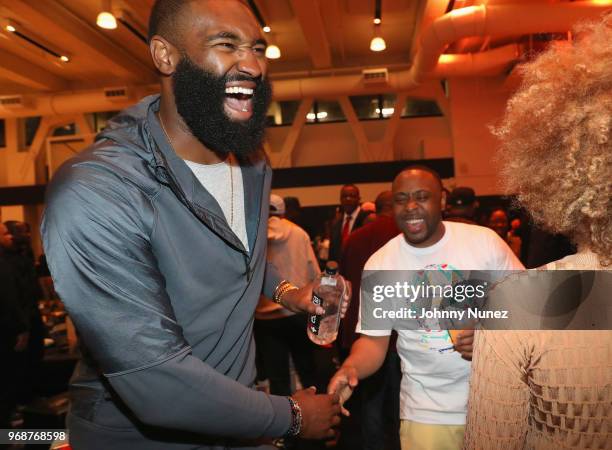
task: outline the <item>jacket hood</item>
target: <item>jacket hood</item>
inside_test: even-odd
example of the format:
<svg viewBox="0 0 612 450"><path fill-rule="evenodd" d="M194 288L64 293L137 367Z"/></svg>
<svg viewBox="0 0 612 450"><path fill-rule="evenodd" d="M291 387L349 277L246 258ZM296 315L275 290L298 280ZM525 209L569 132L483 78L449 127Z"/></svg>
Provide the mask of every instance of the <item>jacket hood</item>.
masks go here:
<svg viewBox="0 0 612 450"><path fill-rule="evenodd" d="M140 122L144 122L147 117L149 109L153 103L159 103L160 95L156 94L145 97L135 104L130 107L123 110L113 117L108 121L105 129L96 136L96 140L107 138L116 138L117 133L126 128L132 127Z"/></svg>

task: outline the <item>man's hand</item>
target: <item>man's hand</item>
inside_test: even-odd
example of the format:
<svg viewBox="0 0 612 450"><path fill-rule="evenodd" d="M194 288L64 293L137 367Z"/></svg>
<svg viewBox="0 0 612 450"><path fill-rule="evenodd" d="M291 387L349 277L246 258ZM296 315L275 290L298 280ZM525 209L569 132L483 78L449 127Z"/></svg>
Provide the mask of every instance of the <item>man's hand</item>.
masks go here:
<svg viewBox="0 0 612 450"><path fill-rule="evenodd" d="M284 307L293 312L298 312L320 315L326 313L323 307L312 304L313 287L315 282L313 281L302 288L291 290L285 293L282 297L281 302ZM347 280L344 280L346 284L346 288L343 299L341 309L341 318L344 318L349 305L352 291L351 283Z"/></svg>
<svg viewBox="0 0 612 450"><path fill-rule="evenodd" d="M358 383L358 374L356 369L351 366L342 366L331 379L328 388L328 393L333 394L338 394L341 407L342 407L341 411L343 415L348 416L350 415L349 411L342 406L349 399Z"/></svg>
<svg viewBox="0 0 612 450"><path fill-rule="evenodd" d="M329 439L335 436L334 428L340 424L340 411L339 398L337 394L329 395L316 395L316 389L312 387L310 388L298 391L291 396L297 403L300 407L302 415L302 426L299 436L306 439Z"/></svg>
<svg viewBox="0 0 612 450"><path fill-rule="evenodd" d="M28 344L29 338L29 332L24 332L18 335L17 334L16 342L14 347L14 351L17 352L21 352L25 350L26 350Z"/></svg>
<svg viewBox="0 0 612 450"><path fill-rule="evenodd" d="M473 360L472 359L472 355L474 336L474 330L463 330L457 335L454 347L456 351L460 353L463 358L469 361Z"/></svg>

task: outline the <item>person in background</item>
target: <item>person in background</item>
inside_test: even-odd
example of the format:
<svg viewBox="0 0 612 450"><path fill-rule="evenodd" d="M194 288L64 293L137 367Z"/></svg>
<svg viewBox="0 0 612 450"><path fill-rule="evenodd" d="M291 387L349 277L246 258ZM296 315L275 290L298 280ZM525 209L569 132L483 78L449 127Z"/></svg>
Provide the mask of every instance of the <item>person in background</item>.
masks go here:
<svg viewBox="0 0 612 450"><path fill-rule="evenodd" d="M460 186L452 190L447 201L447 206L443 219L452 222L460 222L472 225L477 225L476 218L476 211L478 208L478 201L476 198L476 194L471 187Z"/></svg>
<svg viewBox="0 0 612 450"><path fill-rule="evenodd" d="M515 254L519 259L521 255L521 238L514 234L513 230L511 227L508 215L505 209L501 208L495 208L490 214L488 218L488 226L496 232L509 246ZM520 226L520 222L517 227Z"/></svg>
<svg viewBox="0 0 612 450"><path fill-rule="evenodd" d="M305 231L309 236L309 237L313 236L313 231L309 225L304 219L301 205L298 197L288 196L283 199L285 203L285 218L293 223L297 225Z"/></svg>
<svg viewBox="0 0 612 450"><path fill-rule="evenodd" d="M401 233L386 243L367 260L364 270L460 271L465 270L516 270L524 267L504 242L489 228L457 222L441 221L445 203L441 180L436 171L424 166L409 166L396 177L392 185L394 218ZM402 361L402 377L400 393L400 441L403 450L414 448L432 450L461 448L466 414L473 332L464 330L455 341L451 341L450 334L445 330L424 328L415 330L397 329L397 351ZM344 399L358 383L380 369L387 354L392 330L363 329L361 315L355 330L362 335L352 345L350 354L330 382L327 392L339 392Z"/></svg>
<svg viewBox="0 0 612 450"><path fill-rule="evenodd" d="M450 221L459 222L476 225L476 211L479 207L479 203L475 195L475 191L470 187L456 187L451 192L447 200L447 208L445 212L445 220Z"/></svg>
<svg viewBox="0 0 612 450"><path fill-rule="evenodd" d="M302 386L308 387L316 385L315 373L316 369L313 353L313 343L309 340L305 331L307 318L304 314L295 314L263 295L256 310L255 337L264 377L269 380L271 393L277 395L291 395L291 389L289 365L290 354L300 379ZM320 273L318 264L307 233L300 227L285 218L285 203L280 196L272 194L270 198L270 216L268 220L268 248L267 257L275 266L284 279L291 280L297 287L304 287L315 279ZM261 380L263 374L258 374Z"/></svg>
<svg viewBox="0 0 612 450"><path fill-rule="evenodd" d="M356 400L361 402L361 435L357 437L360 441L364 450L391 449L399 449L399 393L401 376L400 361L396 349L397 334L393 333L384 363L379 370L360 384ZM352 233L344 249L340 265L342 275L352 283L353 289L351 301L346 316L341 322L339 341L342 357L346 359L352 345L358 336L355 330L358 320L360 301L360 288L363 269L369 257L390 240L400 233L393 216L393 195L391 191L382 191L375 200L376 210L375 220Z"/></svg>
<svg viewBox="0 0 612 450"><path fill-rule="evenodd" d="M533 61L522 66L523 85L507 104L505 116L495 133L501 140L502 179L508 192L514 192L538 225L551 232L566 234L577 246L578 252L543 266L543 270L610 270L612 266L612 14L607 14L601 22L579 25L574 31L575 40L552 46ZM612 331L498 331L480 330L476 333L467 425L464 448L505 450L534 449L542 450L610 448L612 441Z"/></svg>
<svg viewBox="0 0 612 450"><path fill-rule="evenodd" d="M344 357L348 356L350 348L358 336L354 331L357 324L360 304L359 295L362 274L365 264L372 254L394 237L398 235L400 231L395 222L393 215L393 195L391 191L383 191L376 197L376 218L375 222L365 225L351 234L348 239L340 263L340 273L351 282L353 288L351 301L345 317L340 325L339 341Z"/></svg>
<svg viewBox="0 0 612 450"><path fill-rule="evenodd" d="M371 202L367 201L369 202L363 202L361 205L361 209L364 211L368 213L368 214L364 220L362 226L374 222L376 219L376 207L375 202Z"/></svg>
<svg viewBox="0 0 612 450"><path fill-rule="evenodd" d="M338 216L332 224L329 254L329 260L336 261L340 261L342 250L351 232L362 226L365 219L369 213L360 209L360 192L357 186L350 184L342 186L340 193L340 208Z"/></svg>
<svg viewBox="0 0 612 450"><path fill-rule="evenodd" d="M5 249L5 255L15 274L19 291L20 305L27 322L28 334L28 340L26 349L18 355L15 363L19 374L17 378L16 388L19 404L26 404L33 400L36 394L36 389L39 383L38 377L41 371L40 367L44 354L44 340L46 333L38 305L44 295L37 276L31 242L31 233L29 224L19 221L6 221L5 225L13 237L13 245Z"/></svg>
<svg viewBox="0 0 612 450"><path fill-rule="evenodd" d="M323 224L323 229L320 235L316 235L314 242L314 247L317 258L319 262L320 269L323 270L329 258L330 241L331 231L333 221L331 220L326 220Z"/></svg>
<svg viewBox="0 0 612 450"><path fill-rule="evenodd" d="M13 248L13 236L4 224L0 221L0 356L2 363L2 369L0 369L0 429L11 429L11 416L17 403L15 386L18 381L18 363L19 355L27 349L29 337L29 322L22 306L17 278L10 261L6 257L6 250Z"/></svg>

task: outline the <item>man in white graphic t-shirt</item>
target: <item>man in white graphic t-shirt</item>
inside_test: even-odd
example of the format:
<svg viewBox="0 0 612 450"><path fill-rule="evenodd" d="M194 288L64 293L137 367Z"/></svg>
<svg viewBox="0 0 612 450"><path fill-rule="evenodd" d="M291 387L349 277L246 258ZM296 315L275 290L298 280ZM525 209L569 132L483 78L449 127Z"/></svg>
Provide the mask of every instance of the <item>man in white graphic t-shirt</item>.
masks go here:
<svg viewBox="0 0 612 450"><path fill-rule="evenodd" d="M425 166L412 166L401 172L395 179L392 187L395 219L402 233L388 242L369 259L364 270L416 270L438 268L447 268L451 270L512 270L523 269L522 265L503 240L489 228L455 222L443 222L441 213L446 205L439 174ZM462 332L455 345L455 351L443 351L452 345L447 330L398 330L397 349L402 361L402 379L400 393L401 442L403 450L447 450L461 449L466 416L470 369L472 332ZM387 351L391 330L362 330L360 318L356 331L362 335L353 345L349 356L330 382L329 392L340 392L342 397L348 396L359 380L368 377L380 367Z"/></svg>

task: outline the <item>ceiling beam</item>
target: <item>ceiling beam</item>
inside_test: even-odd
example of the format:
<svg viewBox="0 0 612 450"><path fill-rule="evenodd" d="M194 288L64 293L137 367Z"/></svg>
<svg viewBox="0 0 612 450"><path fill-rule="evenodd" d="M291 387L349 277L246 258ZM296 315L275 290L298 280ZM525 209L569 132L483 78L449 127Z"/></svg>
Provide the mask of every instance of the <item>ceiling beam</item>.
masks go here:
<svg viewBox="0 0 612 450"><path fill-rule="evenodd" d="M39 33L41 38L48 40L53 40L54 44L68 53L73 53L77 55L87 55L92 62L113 71L118 76L123 77L131 81L152 81L156 78L153 70L140 62L133 56L120 47L114 44L92 25L88 23L55 1L51 0L40 0L34 3L23 0L12 0L7 8L17 16L13 19L19 20L28 31Z"/></svg>
<svg viewBox="0 0 612 450"><path fill-rule="evenodd" d="M302 29L305 40L306 41L311 59L315 68L326 68L332 66L332 58L331 49L326 34L321 12L321 7L318 0L291 0L292 7L298 21Z"/></svg>
<svg viewBox="0 0 612 450"><path fill-rule="evenodd" d="M7 51L0 49L0 59L2 63L0 66L0 78L5 78L15 83L38 90L55 91L66 89L67 85L67 81L56 75L43 69L43 68Z"/></svg>
<svg viewBox="0 0 612 450"><path fill-rule="evenodd" d="M148 31L148 24L151 10L154 4L154 0L117 0L112 3L112 7L117 7L128 10L132 15L139 23L140 25L144 26L145 30Z"/></svg>
<svg viewBox="0 0 612 450"><path fill-rule="evenodd" d="M342 6L339 0L328 0L325 9L327 16L327 23L333 23L334 25L329 32L329 39L331 44L339 56L343 64L346 58L346 54L343 35L344 35L344 26L342 12Z"/></svg>

